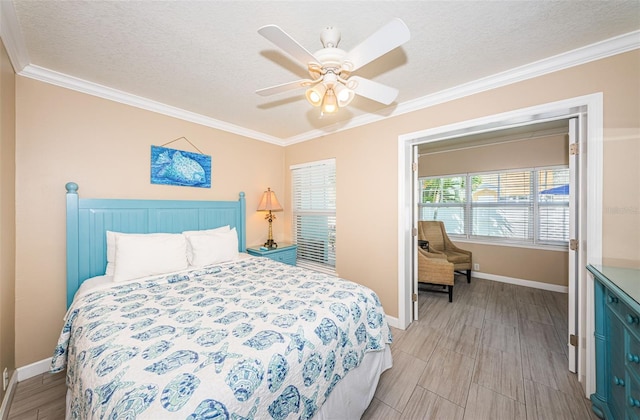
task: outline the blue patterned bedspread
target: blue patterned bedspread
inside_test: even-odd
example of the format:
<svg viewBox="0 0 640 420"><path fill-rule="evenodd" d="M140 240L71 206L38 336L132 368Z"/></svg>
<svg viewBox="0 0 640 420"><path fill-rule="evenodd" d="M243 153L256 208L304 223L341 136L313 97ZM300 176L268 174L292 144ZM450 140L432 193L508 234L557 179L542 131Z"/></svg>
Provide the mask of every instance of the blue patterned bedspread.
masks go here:
<svg viewBox="0 0 640 420"><path fill-rule="evenodd" d="M67 384L71 393L71 418L119 418L254 419L311 418L343 377L360 364L366 352L382 350L391 340L391 334L379 299L372 290L352 282L262 258L250 258L233 263L142 281L114 283L112 287L98 289L77 297L70 307L53 357L51 372L67 369Z"/></svg>

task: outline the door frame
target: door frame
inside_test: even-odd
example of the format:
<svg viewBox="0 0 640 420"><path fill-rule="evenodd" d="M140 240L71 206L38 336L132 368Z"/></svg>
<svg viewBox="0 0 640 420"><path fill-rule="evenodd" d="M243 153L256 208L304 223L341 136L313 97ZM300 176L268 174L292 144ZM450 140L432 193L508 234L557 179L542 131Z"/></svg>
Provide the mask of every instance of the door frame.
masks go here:
<svg viewBox="0 0 640 420"><path fill-rule="evenodd" d="M586 159L582 159L586 176L586 185L581 184L579 194L587 200L580 200L579 214L586 216L585 233L580 239L580 248L587 250L587 264L602 264L602 184L603 162L603 96L601 92L588 95L582 96L511 111L401 135L398 139L398 319L398 326L404 330L411 323L413 255L413 222L412 149L415 145L430 142L441 141L462 136L489 132L497 130L527 125L532 123L563 119L581 115L586 118L586 139L581 145L581 153L586 153ZM579 330L580 350L584 357L579 358L578 372L579 380L584 385L587 396L595 391L595 354L593 310L587 308L593 308L593 288L588 286L589 279L584 263L578 274L578 287L581 291L578 306L578 312L584 314L584 321Z"/></svg>

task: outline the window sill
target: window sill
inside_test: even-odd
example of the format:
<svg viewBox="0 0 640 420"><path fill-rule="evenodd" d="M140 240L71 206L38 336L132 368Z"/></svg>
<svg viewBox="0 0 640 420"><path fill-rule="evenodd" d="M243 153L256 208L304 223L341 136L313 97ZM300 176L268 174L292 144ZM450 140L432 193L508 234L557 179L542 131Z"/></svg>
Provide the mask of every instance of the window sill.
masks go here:
<svg viewBox="0 0 640 420"><path fill-rule="evenodd" d="M466 243L482 245L500 246L505 247L510 247L532 249L550 251L555 251L568 252L568 245L551 245L531 244L527 244L512 242L483 241L474 239L458 238L450 236L451 241L455 243Z"/></svg>

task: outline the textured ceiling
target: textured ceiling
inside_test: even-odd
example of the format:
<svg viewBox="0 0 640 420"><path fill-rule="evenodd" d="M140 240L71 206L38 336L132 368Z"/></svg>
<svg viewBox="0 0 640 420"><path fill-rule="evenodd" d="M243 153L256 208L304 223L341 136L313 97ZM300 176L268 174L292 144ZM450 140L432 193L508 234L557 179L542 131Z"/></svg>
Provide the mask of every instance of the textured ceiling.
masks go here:
<svg viewBox="0 0 640 420"><path fill-rule="evenodd" d="M640 29L640 1L383 1L290 1L18 1L13 3L28 63L36 67L121 91L254 132L265 137L283 141L333 131L371 114L381 116L391 115L403 104L518 67ZM348 51L394 17L402 18L411 31L411 41L362 68L356 74L399 89L397 102L388 107L360 97L336 114L320 118L319 110L306 103L303 90L265 98L254 93L258 89L307 77L307 71L257 33L258 28L267 24L277 24L311 52L321 48L319 38L322 27L329 25L340 27L342 34L341 48Z"/></svg>

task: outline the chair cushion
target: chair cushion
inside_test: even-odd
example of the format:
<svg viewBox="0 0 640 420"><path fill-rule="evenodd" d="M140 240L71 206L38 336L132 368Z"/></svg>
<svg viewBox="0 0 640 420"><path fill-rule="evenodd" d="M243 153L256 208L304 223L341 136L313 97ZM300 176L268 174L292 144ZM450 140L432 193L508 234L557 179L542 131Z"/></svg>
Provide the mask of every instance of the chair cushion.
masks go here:
<svg viewBox="0 0 640 420"><path fill-rule="evenodd" d="M465 263L469 263L470 261L469 255L449 250L450 251L445 251L446 256L448 261L455 264Z"/></svg>

